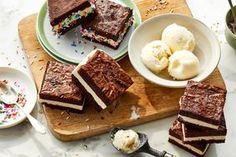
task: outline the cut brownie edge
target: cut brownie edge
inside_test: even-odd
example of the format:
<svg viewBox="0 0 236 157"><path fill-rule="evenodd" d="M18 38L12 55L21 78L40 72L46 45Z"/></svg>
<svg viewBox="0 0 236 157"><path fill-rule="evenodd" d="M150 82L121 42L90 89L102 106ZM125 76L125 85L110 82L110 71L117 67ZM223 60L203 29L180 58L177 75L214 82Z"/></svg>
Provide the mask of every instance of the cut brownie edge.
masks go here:
<svg viewBox="0 0 236 157"><path fill-rule="evenodd" d="M219 135L221 134L215 135L209 135L211 134L207 135L198 136L196 135L197 136L186 137L185 126L182 122L183 141L186 142L194 142L199 141L197 142L204 141L208 143L221 143L225 142L225 135ZM218 131L216 130L215 130L216 132Z"/></svg>
<svg viewBox="0 0 236 157"><path fill-rule="evenodd" d="M78 110L83 110L85 100L84 99L82 105L74 104L64 102L49 100L47 100L39 98L38 100L41 104L45 104L57 106L63 107L70 108Z"/></svg>
<svg viewBox="0 0 236 157"><path fill-rule="evenodd" d="M209 123L206 122L201 120L189 117L179 114L178 119L180 122L192 124L198 126L200 126L208 128L216 129L216 131L219 127L219 125L216 125Z"/></svg>
<svg viewBox="0 0 236 157"><path fill-rule="evenodd" d="M126 26L123 30L121 34L119 36L117 40L111 39L113 38L108 38L104 36L97 34L95 33L97 32L90 30L89 32L87 29L83 28L79 31L82 33L82 37L88 40L90 40L94 42L99 43L106 46L110 47L114 49L118 49L121 43L128 32L133 23L133 19L131 16L130 18L126 24L125 24Z"/></svg>
<svg viewBox="0 0 236 157"><path fill-rule="evenodd" d="M98 88L94 82L93 82L84 69L81 68L78 73L83 80L86 80L87 85L92 89L93 89L93 90L98 97L102 100L103 100L104 103L109 105L113 103L113 102L108 99L105 95L104 92L103 94L99 87Z"/></svg>
<svg viewBox="0 0 236 157"><path fill-rule="evenodd" d="M180 148L181 148L192 154L193 154L199 157L203 157L208 149L210 145L211 144L207 144L204 151L202 151L193 146L190 145L192 144L186 144L184 143L179 139L172 136L169 136L169 140L168 141L173 144L179 147Z"/></svg>
<svg viewBox="0 0 236 157"><path fill-rule="evenodd" d="M93 90L87 83L79 74L78 71L80 70L81 66L77 66L73 71L72 74L73 74L75 78L77 78L80 83L85 89L93 98L99 106L103 109L104 109L108 106L101 100L101 98L97 96L96 92L94 91ZM87 63L89 57L93 56L95 54L96 50L92 51L80 64L81 65L86 64L86 61Z"/></svg>
<svg viewBox="0 0 236 157"><path fill-rule="evenodd" d="M99 106L103 109L105 109L107 106L106 105L97 95L92 89L86 82L77 72L78 71L74 72L73 73L73 74L84 87L88 93L90 93L93 98Z"/></svg>

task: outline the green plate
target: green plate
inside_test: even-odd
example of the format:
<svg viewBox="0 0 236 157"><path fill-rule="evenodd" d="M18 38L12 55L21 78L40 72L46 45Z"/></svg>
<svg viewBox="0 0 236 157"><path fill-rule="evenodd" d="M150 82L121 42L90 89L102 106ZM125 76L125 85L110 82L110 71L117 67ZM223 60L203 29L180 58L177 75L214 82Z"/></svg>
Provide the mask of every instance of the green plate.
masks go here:
<svg viewBox="0 0 236 157"><path fill-rule="evenodd" d="M37 30L36 32L37 38L41 46L44 50L45 51L47 52L49 56L50 56L56 60L63 63L68 63L66 64L70 63L68 64L74 64L69 62L68 61L63 59L64 58L59 58L55 55L49 50L47 48L43 43L38 35L39 34ZM125 55L121 56L121 57L116 59L116 61L118 61L124 58L126 55Z"/></svg>
<svg viewBox="0 0 236 157"><path fill-rule="evenodd" d="M97 43L92 42L82 38L81 34L79 32L79 27L76 28L68 32L64 35L59 37L52 32L52 28L49 22L48 12L47 7L47 3L44 4L40 10L37 20L36 29L37 36L40 43L48 54L54 58L60 61L68 63L77 64L82 61L85 56L95 48L102 49L115 59L118 60L122 59L127 53L128 43L130 37L133 32L137 26L141 24L141 17L138 9L136 5L130 0L113 0L116 2L124 5L129 7L133 9L134 19L134 23L128 32L121 44L119 48L116 50L110 48Z"/></svg>

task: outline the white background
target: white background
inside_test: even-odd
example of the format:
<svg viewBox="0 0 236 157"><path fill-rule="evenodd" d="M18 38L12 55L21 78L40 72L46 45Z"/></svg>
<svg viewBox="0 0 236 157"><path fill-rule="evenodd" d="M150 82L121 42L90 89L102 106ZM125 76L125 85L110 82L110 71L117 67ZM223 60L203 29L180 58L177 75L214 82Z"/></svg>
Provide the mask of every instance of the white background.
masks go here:
<svg viewBox="0 0 236 157"><path fill-rule="evenodd" d="M109 142L108 134L76 142L69 142L65 143L59 141L48 131L46 135L36 134L27 121L11 129L0 130L0 157L52 157L56 156L63 157L91 157L122 156L112 148ZM226 142L225 144L212 145L206 156L215 157L235 157L236 135L236 127L235 123L236 117L236 54L234 50L226 43L224 36L224 30L225 26L224 19L226 13L229 8L227 0L187 0L188 3L195 18L199 19L209 26L217 35L221 44L222 52L222 56L219 67L225 81L228 90L227 101L225 109L225 115L227 123L228 131ZM11 66L26 72L29 75L28 64L26 60L18 37L17 26L20 19L32 13L38 12L39 9L44 2L44 0L0 0L0 66ZM182 157L192 156L167 142L168 130L172 122L177 117L172 117L135 127L133 128L139 131L148 134L152 146L161 150L166 149L171 152L177 152ZM46 126L45 120L41 110L37 107L33 114ZM146 156L144 155L135 155L138 156Z"/></svg>

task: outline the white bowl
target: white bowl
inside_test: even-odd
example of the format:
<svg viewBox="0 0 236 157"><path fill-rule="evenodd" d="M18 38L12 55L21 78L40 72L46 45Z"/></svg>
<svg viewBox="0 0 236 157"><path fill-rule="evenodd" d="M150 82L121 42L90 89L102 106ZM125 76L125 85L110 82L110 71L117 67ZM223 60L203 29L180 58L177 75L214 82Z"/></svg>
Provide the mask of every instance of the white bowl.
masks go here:
<svg viewBox="0 0 236 157"><path fill-rule="evenodd" d="M167 72L163 72L158 75L155 74L146 67L143 63L140 56L143 47L148 43L154 40L161 39L161 34L165 27L171 24L175 23L181 25L185 27L193 33L196 41L196 45L195 49L193 53L197 56L200 62L200 73L195 77L190 80L202 81L208 77L214 70L217 66L219 62L221 53L220 50L220 46L218 41L216 37L212 31L204 24L198 20L191 17L178 14L165 14L163 15L154 17L144 22L135 30L130 39L128 47L128 52L131 63L138 73L140 73L143 77L152 82L159 85L172 88L182 88L186 86L188 80L181 81L177 80L173 80L168 74Z"/></svg>
<svg viewBox="0 0 236 157"><path fill-rule="evenodd" d="M7 67L0 67L0 80L7 80L9 85L10 84L13 87L19 92L25 95L27 101L26 102L25 106L23 107L24 111L28 113L32 112L32 111L36 104L37 98L37 92L36 87L34 81L30 78L23 72L19 70L13 68ZM7 122L0 124L0 129L8 128L16 125L26 119L26 117L19 109L19 113L21 113L15 118L17 119L12 119ZM1 113L0 115L1 117Z"/></svg>

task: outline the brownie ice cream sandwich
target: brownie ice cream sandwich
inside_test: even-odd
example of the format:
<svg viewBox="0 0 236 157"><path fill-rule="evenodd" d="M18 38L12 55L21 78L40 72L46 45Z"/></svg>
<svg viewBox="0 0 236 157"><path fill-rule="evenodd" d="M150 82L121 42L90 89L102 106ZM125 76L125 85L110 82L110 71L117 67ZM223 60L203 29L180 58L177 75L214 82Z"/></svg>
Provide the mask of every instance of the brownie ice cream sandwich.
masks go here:
<svg viewBox="0 0 236 157"><path fill-rule="evenodd" d="M93 4L92 6L88 0L48 0L48 6L50 22L53 28L52 29L54 32L61 35L65 33L75 27L79 25L84 20L92 18L94 15L94 11L95 9Z"/></svg>
<svg viewBox="0 0 236 157"><path fill-rule="evenodd" d="M130 87L133 83L132 79L129 76L120 66L114 59L107 54L101 50L94 50L74 69L72 73L74 76L86 90L89 94L90 93L93 98L98 105L103 109L104 109L109 105L113 104L118 98L120 96Z"/></svg>
<svg viewBox="0 0 236 157"><path fill-rule="evenodd" d="M184 123L188 123L199 126L204 127L215 129L217 130L221 124L221 118L223 114L223 109L225 104L226 96L226 91L227 90L210 85L209 85L193 81L189 81L185 90L184 94L180 99L179 103L180 107L179 116L179 120Z"/></svg>
<svg viewBox="0 0 236 157"><path fill-rule="evenodd" d="M191 125L182 123L183 139L184 142L204 141L208 143L224 143L227 131L226 126L224 115L223 115L221 119L221 123L219 128L218 130L202 127L196 127L195 125Z"/></svg>
<svg viewBox="0 0 236 157"><path fill-rule="evenodd" d="M184 143L183 140L182 124L177 119L173 124L169 130L169 142L176 145L177 146L193 154L193 155L201 157L204 156L210 145L210 144L207 143L202 141L200 142L194 142Z"/></svg>
<svg viewBox="0 0 236 157"><path fill-rule="evenodd" d="M39 100L41 103L55 106L59 106L78 110L82 110L84 106L84 97L81 89L75 85L73 81L72 80L72 72L75 67L74 65L68 65L64 64L54 61L48 61L47 65L43 80L39 94Z"/></svg>
<svg viewBox="0 0 236 157"><path fill-rule="evenodd" d="M96 9L95 10L96 17L92 20L83 22L80 32L81 32L83 37L91 40L92 41L97 42L115 49L117 49L122 41L125 35L128 31L129 27L133 24L132 11L130 8L124 6L108 0L96 0L95 5Z"/></svg>

